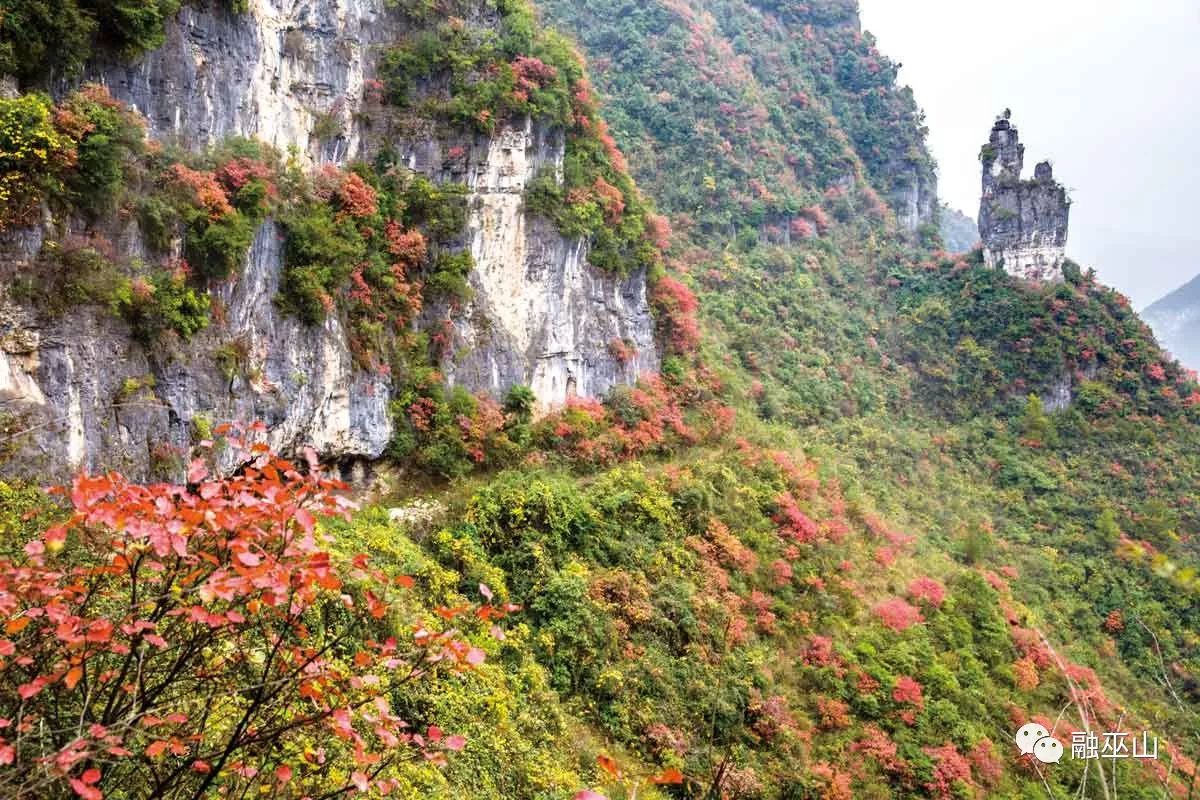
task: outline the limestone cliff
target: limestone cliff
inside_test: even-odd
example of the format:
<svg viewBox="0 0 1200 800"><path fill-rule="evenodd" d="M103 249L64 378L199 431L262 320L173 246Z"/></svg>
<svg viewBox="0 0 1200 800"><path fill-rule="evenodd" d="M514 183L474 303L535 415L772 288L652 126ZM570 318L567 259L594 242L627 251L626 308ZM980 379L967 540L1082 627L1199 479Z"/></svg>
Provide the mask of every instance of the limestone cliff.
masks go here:
<svg viewBox="0 0 1200 800"><path fill-rule="evenodd" d="M107 61L92 64L86 74L146 116L153 137L193 149L233 136L257 137L310 166L370 158L384 145L399 154L408 167L438 182L457 181L467 185L468 221L459 243L474 256L471 302L440 310L452 320L454 335L441 365L448 383L499 395L518 383L531 386L542 409L562 404L571 393L596 397L658 365L644 271L621 277L589 265L587 240L565 238L549 223L524 213L524 189L543 166L561 169L565 137L551 126L527 119L512 120L492 135L439 130L434 124L392 126L364 102L364 82L374 76L383 47L405 33L403 20L382 0L251 0L249 13L237 14L204 4L186 5L169 25L164 46L129 65ZM357 368L338 318L314 327L280 312L273 301L280 283L282 250L279 226L269 219L257 232L239 277L212 289L227 312L206 331L167 354L136 342L125 324L102 309L82 307L49 319L0 292L0 401L23 435L19 451L0 470L44 477L81 468L117 468L139 479L175 469L197 426L227 420L264 420L272 443L285 451L309 443L330 459L375 459L382 454L391 436L391 378ZM49 227L8 232L0 278L31 267ZM136 221L121 221L113 243L129 258L145 250ZM232 375L214 363L213 350L233 345L246 368ZM476 25L490 24L482 5ZM627 343L617 357L612 342Z"/></svg>
<svg viewBox="0 0 1200 800"><path fill-rule="evenodd" d="M993 267L999 266L1015 276L1036 280L1059 280L1065 255L1070 202L1063 186L1055 181L1050 162L1037 163L1032 180L1022 180L1025 146L1020 143L1018 131L1006 113L994 123L988 143L981 150L982 174L982 195L979 219L979 230L983 243L985 263Z"/></svg>

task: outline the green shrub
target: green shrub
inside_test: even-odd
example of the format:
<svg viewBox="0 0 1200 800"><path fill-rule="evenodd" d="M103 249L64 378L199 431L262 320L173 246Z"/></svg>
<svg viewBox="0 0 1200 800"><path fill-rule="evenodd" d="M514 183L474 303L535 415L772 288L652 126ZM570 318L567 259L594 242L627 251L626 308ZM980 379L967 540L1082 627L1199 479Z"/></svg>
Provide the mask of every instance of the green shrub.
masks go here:
<svg viewBox="0 0 1200 800"><path fill-rule="evenodd" d="M89 84L62 104L66 112L76 116L86 123L87 128L77 143L77 165L66 174L67 197L74 206L97 216L113 210L124 187L126 173L144 149L145 131L143 119L127 107L112 98L104 87Z"/></svg>
<svg viewBox="0 0 1200 800"><path fill-rule="evenodd" d="M216 219L211 219L197 208L191 217L185 237L185 255L188 261L197 271L199 275L211 280L221 280L239 271L243 264L255 234L255 226L252 220L236 210Z"/></svg>
<svg viewBox="0 0 1200 800"><path fill-rule="evenodd" d="M151 342L168 330L186 340L209 325L211 300L208 294L189 285L184 276L164 270L153 272L148 278L137 278L126 282L118 291L114 300L114 308L132 325L136 337L145 342Z"/></svg>
<svg viewBox="0 0 1200 800"><path fill-rule="evenodd" d="M472 256L469 251L451 252L443 251L436 256L432 269L426 284L427 291L434 297L448 297L463 301L470 299L473 293L467 278L474 264Z"/></svg>
<svg viewBox="0 0 1200 800"><path fill-rule="evenodd" d="M93 243L86 241L48 242L44 245L34 270L19 275L13 288L14 294L19 298L33 301L52 315L61 315L76 306L85 305L111 306L125 280L114 262Z"/></svg>
<svg viewBox="0 0 1200 800"><path fill-rule="evenodd" d="M328 204L317 202L306 202L289 209L279 220L285 236L284 255L285 268L279 301L284 310L298 315L307 322L314 325L324 319L336 297L356 266L367 257L367 245L349 220L338 220Z"/></svg>
<svg viewBox="0 0 1200 800"><path fill-rule="evenodd" d="M28 94L14 98L0 98L0 231L12 224L23 224L31 221L48 190L57 184L60 173L73 157L74 143L53 125L51 117L52 103L46 95Z"/></svg>
<svg viewBox="0 0 1200 800"><path fill-rule="evenodd" d="M96 18L74 0L12 0L6 2L0 21L0 74L13 74L24 84L42 81L49 73L73 74L79 71L90 54L92 41L98 27Z"/></svg>

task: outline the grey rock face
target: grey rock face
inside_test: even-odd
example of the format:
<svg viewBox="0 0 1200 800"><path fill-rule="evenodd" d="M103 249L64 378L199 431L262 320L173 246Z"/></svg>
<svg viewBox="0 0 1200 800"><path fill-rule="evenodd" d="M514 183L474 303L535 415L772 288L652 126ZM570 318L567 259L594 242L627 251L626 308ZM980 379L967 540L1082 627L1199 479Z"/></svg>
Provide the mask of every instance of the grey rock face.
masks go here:
<svg viewBox="0 0 1200 800"><path fill-rule="evenodd" d="M455 332L442 369L449 383L501 395L517 383L532 386L542 411L561 404L573 393L594 398L658 365L644 275L612 276L587 264L587 242L565 239L547 223L525 215L523 193L529 181L544 167L562 172L563 134L523 120L492 137L456 137L390 129L364 98L364 85L385 45L403 35L402 25L381 0L252 0L250 13L236 16L207 5L186 6L168 28L166 45L134 65L96 64L89 74L148 117L152 135L196 148L233 135L257 137L312 164L371 158L385 143L433 181L459 181L468 185L469 219L463 242L474 255L473 300L461 308L441 309ZM272 444L286 453L308 443L332 460L378 459L391 437L389 378L359 370L336 318L317 328L280 314L273 303L283 266L280 232L271 221L260 227L240 277L214 290L225 310L224 319L168 354L133 341L127 326L100 308L77 308L60 320L41 319L11 299L0 280L0 411L28 430L17 455L0 465L0 472L59 479L78 469L119 469L136 478L178 473L186 449L209 422L262 420ZM42 245L43 231L30 229L0 242L0 278L28 268ZM118 238L124 255L139 256L145 249L134 223ZM314 134L319 118L341 131L319 140ZM622 342L635 356L622 361L612 342Z"/></svg>
<svg viewBox="0 0 1200 800"><path fill-rule="evenodd" d="M587 264L587 242L562 239L545 220L525 216L523 189L543 168L561 171L562 141L542 135L529 123L523 130L511 129L488 142L485 155L470 172L468 183L472 191L468 241L476 265L470 279L475 295L454 321L453 352L442 367L450 383L500 394L515 384L531 386L542 410L563 404L569 396L599 397L615 384L632 382L641 373L659 367L643 273L621 279L598 271ZM627 348L633 356L624 363L613 353Z"/></svg>
<svg viewBox="0 0 1200 800"><path fill-rule="evenodd" d="M0 359L0 402L28 417L30 427L38 426L20 457L2 466L5 471L30 477L59 476L78 470L118 469L138 478L177 473L193 437L213 422L262 420L268 427L268 442L286 453L309 443L330 459L380 457L392 434L387 405L390 387L384 378L355 369L344 332L335 318L318 328L281 315L274 305L281 259L279 230L269 222L259 229L240 280L216 290L226 310L225 321L168 353L146 349L132 339L128 327L101 308L78 308L61 318L40 321L9 302L10 339L36 342L32 349L8 347Z"/></svg>
<svg viewBox="0 0 1200 800"><path fill-rule="evenodd" d="M911 164L894 171L892 179L894 188L889 199L892 207L896 212L898 222L902 229L911 234L916 233L921 226L934 222L936 212L938 205L936 177L929 172Z"/></svg>
<svg viewBox="0 0 1200 800"><path fill-rule="evenodd" d="M1066 245L1070 202L1063 186L1055 181L1050 162L1038 163L1032 180L1021 180L1025 152L1016 127L1011 125L1006 115L993 125L989 141L981 151L982 173L982 195L978 229L983 242L985 264L999 266L1015 276L1035 280L1060 280Z"/></svg>

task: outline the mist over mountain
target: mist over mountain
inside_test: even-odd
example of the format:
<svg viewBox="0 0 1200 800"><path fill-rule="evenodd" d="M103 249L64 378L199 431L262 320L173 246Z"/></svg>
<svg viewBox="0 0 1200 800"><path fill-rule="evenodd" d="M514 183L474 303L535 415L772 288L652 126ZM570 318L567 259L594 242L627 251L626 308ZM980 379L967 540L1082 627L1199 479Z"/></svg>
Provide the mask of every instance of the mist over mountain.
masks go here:
<svg viewBox="0 0 1200 800"><path fill-rule="evenodd" d="M1149 306L1142 312L1142 316L1155 332L1163 346L1187 366L1193 369L1200 369L1200 275Z"/></svg>

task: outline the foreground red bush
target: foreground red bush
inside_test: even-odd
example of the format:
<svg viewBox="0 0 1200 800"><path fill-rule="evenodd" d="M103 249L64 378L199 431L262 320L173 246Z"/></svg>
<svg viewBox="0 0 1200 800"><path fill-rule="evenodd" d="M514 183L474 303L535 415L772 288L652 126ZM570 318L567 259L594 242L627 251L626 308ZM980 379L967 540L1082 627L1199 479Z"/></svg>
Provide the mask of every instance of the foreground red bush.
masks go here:
<svg viewBox="0 0 1200 800"><path fill-rule="evenodd" d="M390 578L371 568L365 555L343 564L325 549L317 517L347 512L341 484L322 478L313 456L303 470L255 444L236 477L207 479L202 461L193 462L187 486L138 486L116 475L78 478L68 493L74 514L65 522L0 558L0 796L17 798L141 796L173 797L332 796L348 791L391 791L395 766L408 758L441 761L464 742L431 728L422 736L392 712L390 700L403 686L441 668L468 669L484 657L452 630L436 630L412 619L398 620L386 600L393 590L412 587L409 577ZM487 606L473 610L484 621L503 616L505 611ZM472 613L470 608L442 609L445 618Z"/></svg>

